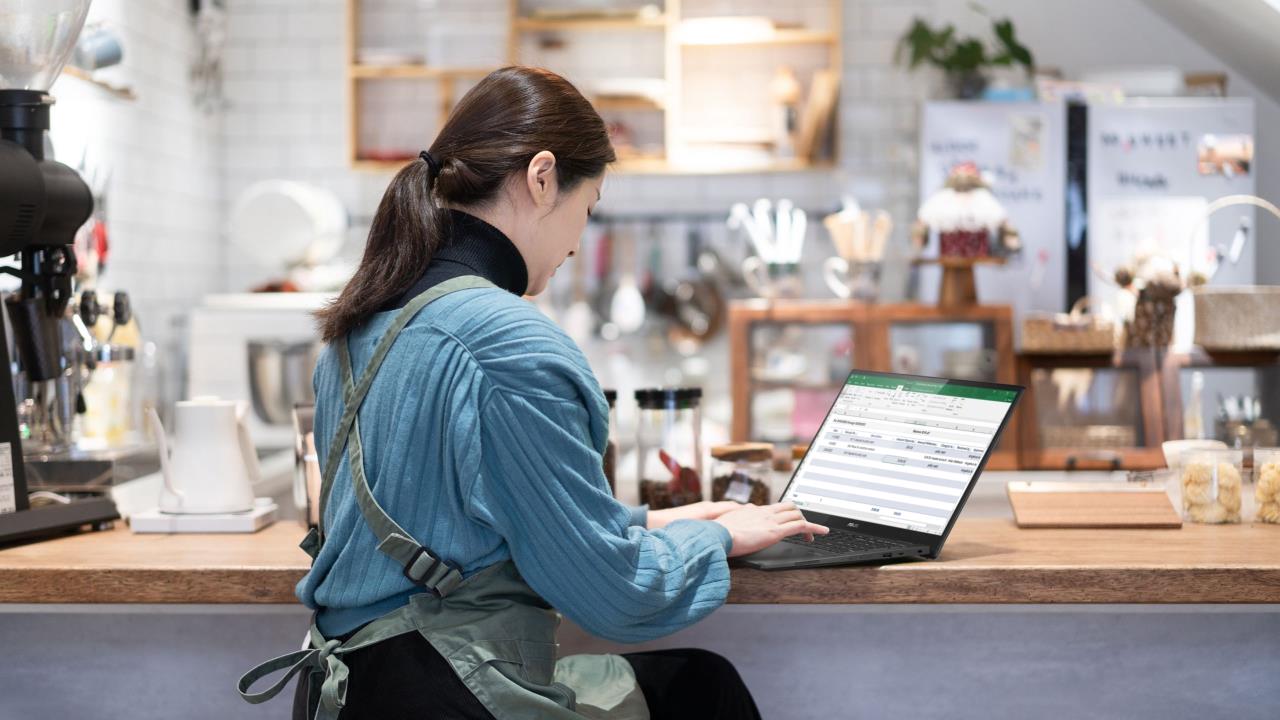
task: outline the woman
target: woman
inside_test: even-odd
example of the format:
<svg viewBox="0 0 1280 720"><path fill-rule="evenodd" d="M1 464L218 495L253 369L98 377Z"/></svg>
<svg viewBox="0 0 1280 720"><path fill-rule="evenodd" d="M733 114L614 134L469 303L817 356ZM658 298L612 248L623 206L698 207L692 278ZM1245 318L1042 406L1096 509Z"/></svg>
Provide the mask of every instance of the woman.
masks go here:
<svg viewBox="0 0 1280 720"><path fill-rule="evenodd" d="M430 149L396 175L377 209L362 262L342 294L318 316L327 348L316 370L316 436L324 470L323 531L304 543L316 560L297 593L316 613L309 649L270 662L241 679L241 692L256 703L280 690L247 696L251 682L276 669L305 670L295 701L295 717L392 718L630 717L755 718L759 713L734 668L724 659L702 650L556 658L555 631L561 612L595 635L620 642L648 641L691 625L723 603L730 585L726 557L753 552L790 535L824 533L790 505L759 507L709 502L672 510L630 509L613 500L602 472L601 452L607 441L607 404L582 352L522 296L542 292L558 267L575 253L613 154L602 119L568 81L547 71L512 66L492 73L462 98Z"/></svg>

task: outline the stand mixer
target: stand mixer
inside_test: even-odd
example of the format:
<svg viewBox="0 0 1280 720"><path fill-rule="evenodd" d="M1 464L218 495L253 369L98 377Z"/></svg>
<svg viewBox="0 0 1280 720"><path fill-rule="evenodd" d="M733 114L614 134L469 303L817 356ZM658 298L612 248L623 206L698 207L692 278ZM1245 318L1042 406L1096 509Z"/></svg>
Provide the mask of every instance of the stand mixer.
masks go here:
<svg viewBox="0 0 1280 720"><path fill-rule="evenodd" d="M114 504L106 497L63 497L53 504L33 508L28 495L23 445L39 451L61 451L70 446L69 423L81 399L82 372L90 366L94 342L79 314L71 312L76 259L71 247L76 233L93 211L92 191L76 171L46 156L52 97L46 93L72 52L88 11L89 0L0 0L0 256L18 255L19 267L0 267L0 271L20 279L20 289L3 297L5 342L0 343L0 542L65 531L89 524L99 527L118 517ZM21 425L14 389L26 397Z"/></svg>

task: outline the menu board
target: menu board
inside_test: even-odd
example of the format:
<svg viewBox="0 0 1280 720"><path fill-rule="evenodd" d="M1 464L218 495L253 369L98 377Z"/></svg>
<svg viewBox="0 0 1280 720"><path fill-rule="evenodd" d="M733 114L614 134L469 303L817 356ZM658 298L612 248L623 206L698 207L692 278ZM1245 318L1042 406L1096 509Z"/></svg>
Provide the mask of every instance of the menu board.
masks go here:
<svg viewBox="0 0 1280 720"><path fill-rule="evenodd" d="M1204 271L1210 243L1227 248L1243 223L1252 230L1255 216L1251 206L1231 207L1204 218L1205 207L1225 195L1254 193L1256 171L1253 165L1254 112L1252 99L1135 99L1119 105L1090 105L1088 117L1087 174L1089 219L1088 258L1096 272L1089 274L1089 293L1095 308L1120 308L1119 291L1108 279L1119 265L1128 264L1137 252L1162 252L1177 261L1185 278L1191 270ZM1223 262L1212 281L1216 285L1251 284L1255 281L1255 238L1250 239L1237 263ZM1192 298L1186 292L1178 298L1173 346L1184 350L1192 345L1194 322Z"/></svg>

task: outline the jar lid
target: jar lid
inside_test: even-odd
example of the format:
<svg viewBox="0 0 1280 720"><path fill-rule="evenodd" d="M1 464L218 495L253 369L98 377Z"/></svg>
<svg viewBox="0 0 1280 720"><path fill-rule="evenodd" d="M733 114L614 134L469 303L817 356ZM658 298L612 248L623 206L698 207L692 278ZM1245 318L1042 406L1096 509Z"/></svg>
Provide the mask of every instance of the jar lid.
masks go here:
<svg viewBox="0 0 1280 720"><path fill-rule="evenodd" d="M95 349L93 354L96 359L101 362L108 362L131 361L135 360L135 348L127 345L122 345L104 344Z"/></svg>
<svg viewBox="0 0 1280 720"><path fill-rule="evenodd" d="M702 395L702 390L698 386L688 388L652 388L635 390L634 398L642 409L657 409L669 407L691 407L697 405Z"/></svg>
<svg viewBox="0 0 1280 720"><path fill-rule="evenodd" d="M613 389L605 389L603 392L606 400L611 408L615 405L617 397L617 391Z"/></svg>
<svg viewBox="0 0 1280 720"><path fill-rule="evenodd" d="M769 443L751 442L745 442L716 446L711 448L711 456L719 460L730 461L740 461L761 462L772 461L774 452L773 445Z"/></svg>

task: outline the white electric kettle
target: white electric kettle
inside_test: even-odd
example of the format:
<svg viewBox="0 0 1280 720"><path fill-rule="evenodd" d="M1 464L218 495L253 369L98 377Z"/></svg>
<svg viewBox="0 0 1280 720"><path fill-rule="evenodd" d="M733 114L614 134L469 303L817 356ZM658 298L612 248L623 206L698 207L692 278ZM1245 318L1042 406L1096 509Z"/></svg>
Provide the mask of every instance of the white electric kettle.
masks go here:
<svg viewBox="0 0 1280 720"><path fill-rule="evenodd" d="M160 500L160 512L176 514L213 514L247 512L254 506L253 486L260 478L257 456L245 423L248 403L223 400L211 397L199 397L176 403L176 433L168 437L154 409L150 411L159 451L164 482Z"/></svg>

